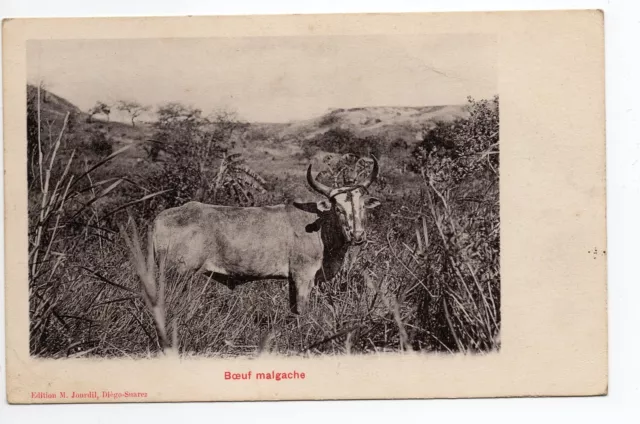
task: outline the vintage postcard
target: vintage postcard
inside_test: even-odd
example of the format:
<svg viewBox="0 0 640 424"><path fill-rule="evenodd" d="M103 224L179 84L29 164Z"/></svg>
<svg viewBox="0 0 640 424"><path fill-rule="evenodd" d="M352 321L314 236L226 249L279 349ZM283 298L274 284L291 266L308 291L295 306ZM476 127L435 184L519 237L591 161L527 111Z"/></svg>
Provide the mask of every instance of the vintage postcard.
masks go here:
<svg viewBox="0 0 640 424"><path fill-rule="evenodd" d="M607 342L603 14L586 11L72 19L19 19L3 21L7 390L9 403L59 403L439 398L595 395L607 394Z"/></svg>

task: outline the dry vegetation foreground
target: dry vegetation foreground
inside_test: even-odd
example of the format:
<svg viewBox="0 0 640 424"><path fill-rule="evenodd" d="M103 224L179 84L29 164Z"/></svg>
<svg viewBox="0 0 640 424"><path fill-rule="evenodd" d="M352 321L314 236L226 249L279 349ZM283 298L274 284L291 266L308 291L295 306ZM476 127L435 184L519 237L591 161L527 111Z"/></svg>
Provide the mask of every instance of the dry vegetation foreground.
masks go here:
<svg viewBox="0 0 640 424"><path fill-rule="evenodd" d="M94 119L60 97L34 87L28 87L28 117L30 352L43 357L109 356L145 358L171 346L184 355L233 356L267 353L303 355L412 351L433 352L487 352L500 348L500 274L498 100L470 101L467 107L339 109L315 120L288 124L247 124L223 112L207 118L200 111L172 103L158 107L156 122L131 125ZM369 173L369 162L356 160L372 153L381 159L381 178L370 190L383 204L368 217L368 243L352 249L342 270L334 280L312 290L309 313L294 317L289 311L287 281L273 280L247 283L232 290L203 276L181 275L171 269L149 269L146 244L147 228L155 216L164 209L191 201L242 206L276 204L298 197L315 198L305 186L304 171L310 161L322 172L319 178L329 185L343 180L345 172Z"/></svg>

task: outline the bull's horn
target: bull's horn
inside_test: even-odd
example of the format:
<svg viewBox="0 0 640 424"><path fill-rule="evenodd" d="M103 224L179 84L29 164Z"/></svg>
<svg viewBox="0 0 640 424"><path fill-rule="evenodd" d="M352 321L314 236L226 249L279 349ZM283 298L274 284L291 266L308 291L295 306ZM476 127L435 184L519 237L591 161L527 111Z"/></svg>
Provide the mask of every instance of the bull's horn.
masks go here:
<svg viewBox="0 0 640 424"><path fill-rule="evenodd" d="M310 186L316 191L321 194L325 195L326 197L330 197L331 189L331 188L319 182L314 179L311 172L312 166L312 164L309 164L307 172L307 180Z"/></svg>
<svg viewBox="0 0 640 424"><path fill-rule="evenodd" d="M373 169L371 174L367 180L363 183L363 187L368 188L377 178L379 171L379 167L378 162L375 156L371 154L371 156L373 160Z"/></svg>

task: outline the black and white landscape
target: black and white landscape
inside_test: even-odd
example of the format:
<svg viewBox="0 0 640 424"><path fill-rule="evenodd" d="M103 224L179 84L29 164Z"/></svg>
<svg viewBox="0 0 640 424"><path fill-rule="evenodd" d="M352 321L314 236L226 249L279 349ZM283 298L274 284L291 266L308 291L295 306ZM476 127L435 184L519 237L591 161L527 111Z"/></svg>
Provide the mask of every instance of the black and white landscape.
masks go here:
<svg viewBox="0 0 640 424"><path fill-rule="evenodd" d="M495 41L491 36L390 36L30 41L28 48L27 124L29 250L30 354L45 357L149 357L172 348L181 354L217 357L250 356L269 352L283 355L362 354L407 351L452 353L497 351L500 347L500 300L499 117Z"/></svg>

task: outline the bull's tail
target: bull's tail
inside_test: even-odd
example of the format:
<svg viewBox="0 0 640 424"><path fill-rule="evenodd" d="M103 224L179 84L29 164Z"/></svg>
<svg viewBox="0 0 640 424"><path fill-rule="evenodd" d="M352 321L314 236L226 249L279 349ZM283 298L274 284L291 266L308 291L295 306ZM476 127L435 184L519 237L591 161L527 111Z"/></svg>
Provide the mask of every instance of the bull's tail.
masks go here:
<svg viewBox="0 0 640 424"><path fill-rule="evenodd" d="M150 239L149 251L149 258L153 263L159 270L159 267L164 265L164 262L160 260L162 256L166 256L159 253L158 228L158 223L156 219L150 229L148 230L152 232Z"/></svg>
<svg viewBox="0 0 640 424"><path fill-rule="evenodd" d="M150 242L149 251L150 249L149 257L153 262L153 263L157 265L157 237L156 224L154 221L154 224L150 227L149 231L151 231Z"/></svg>

